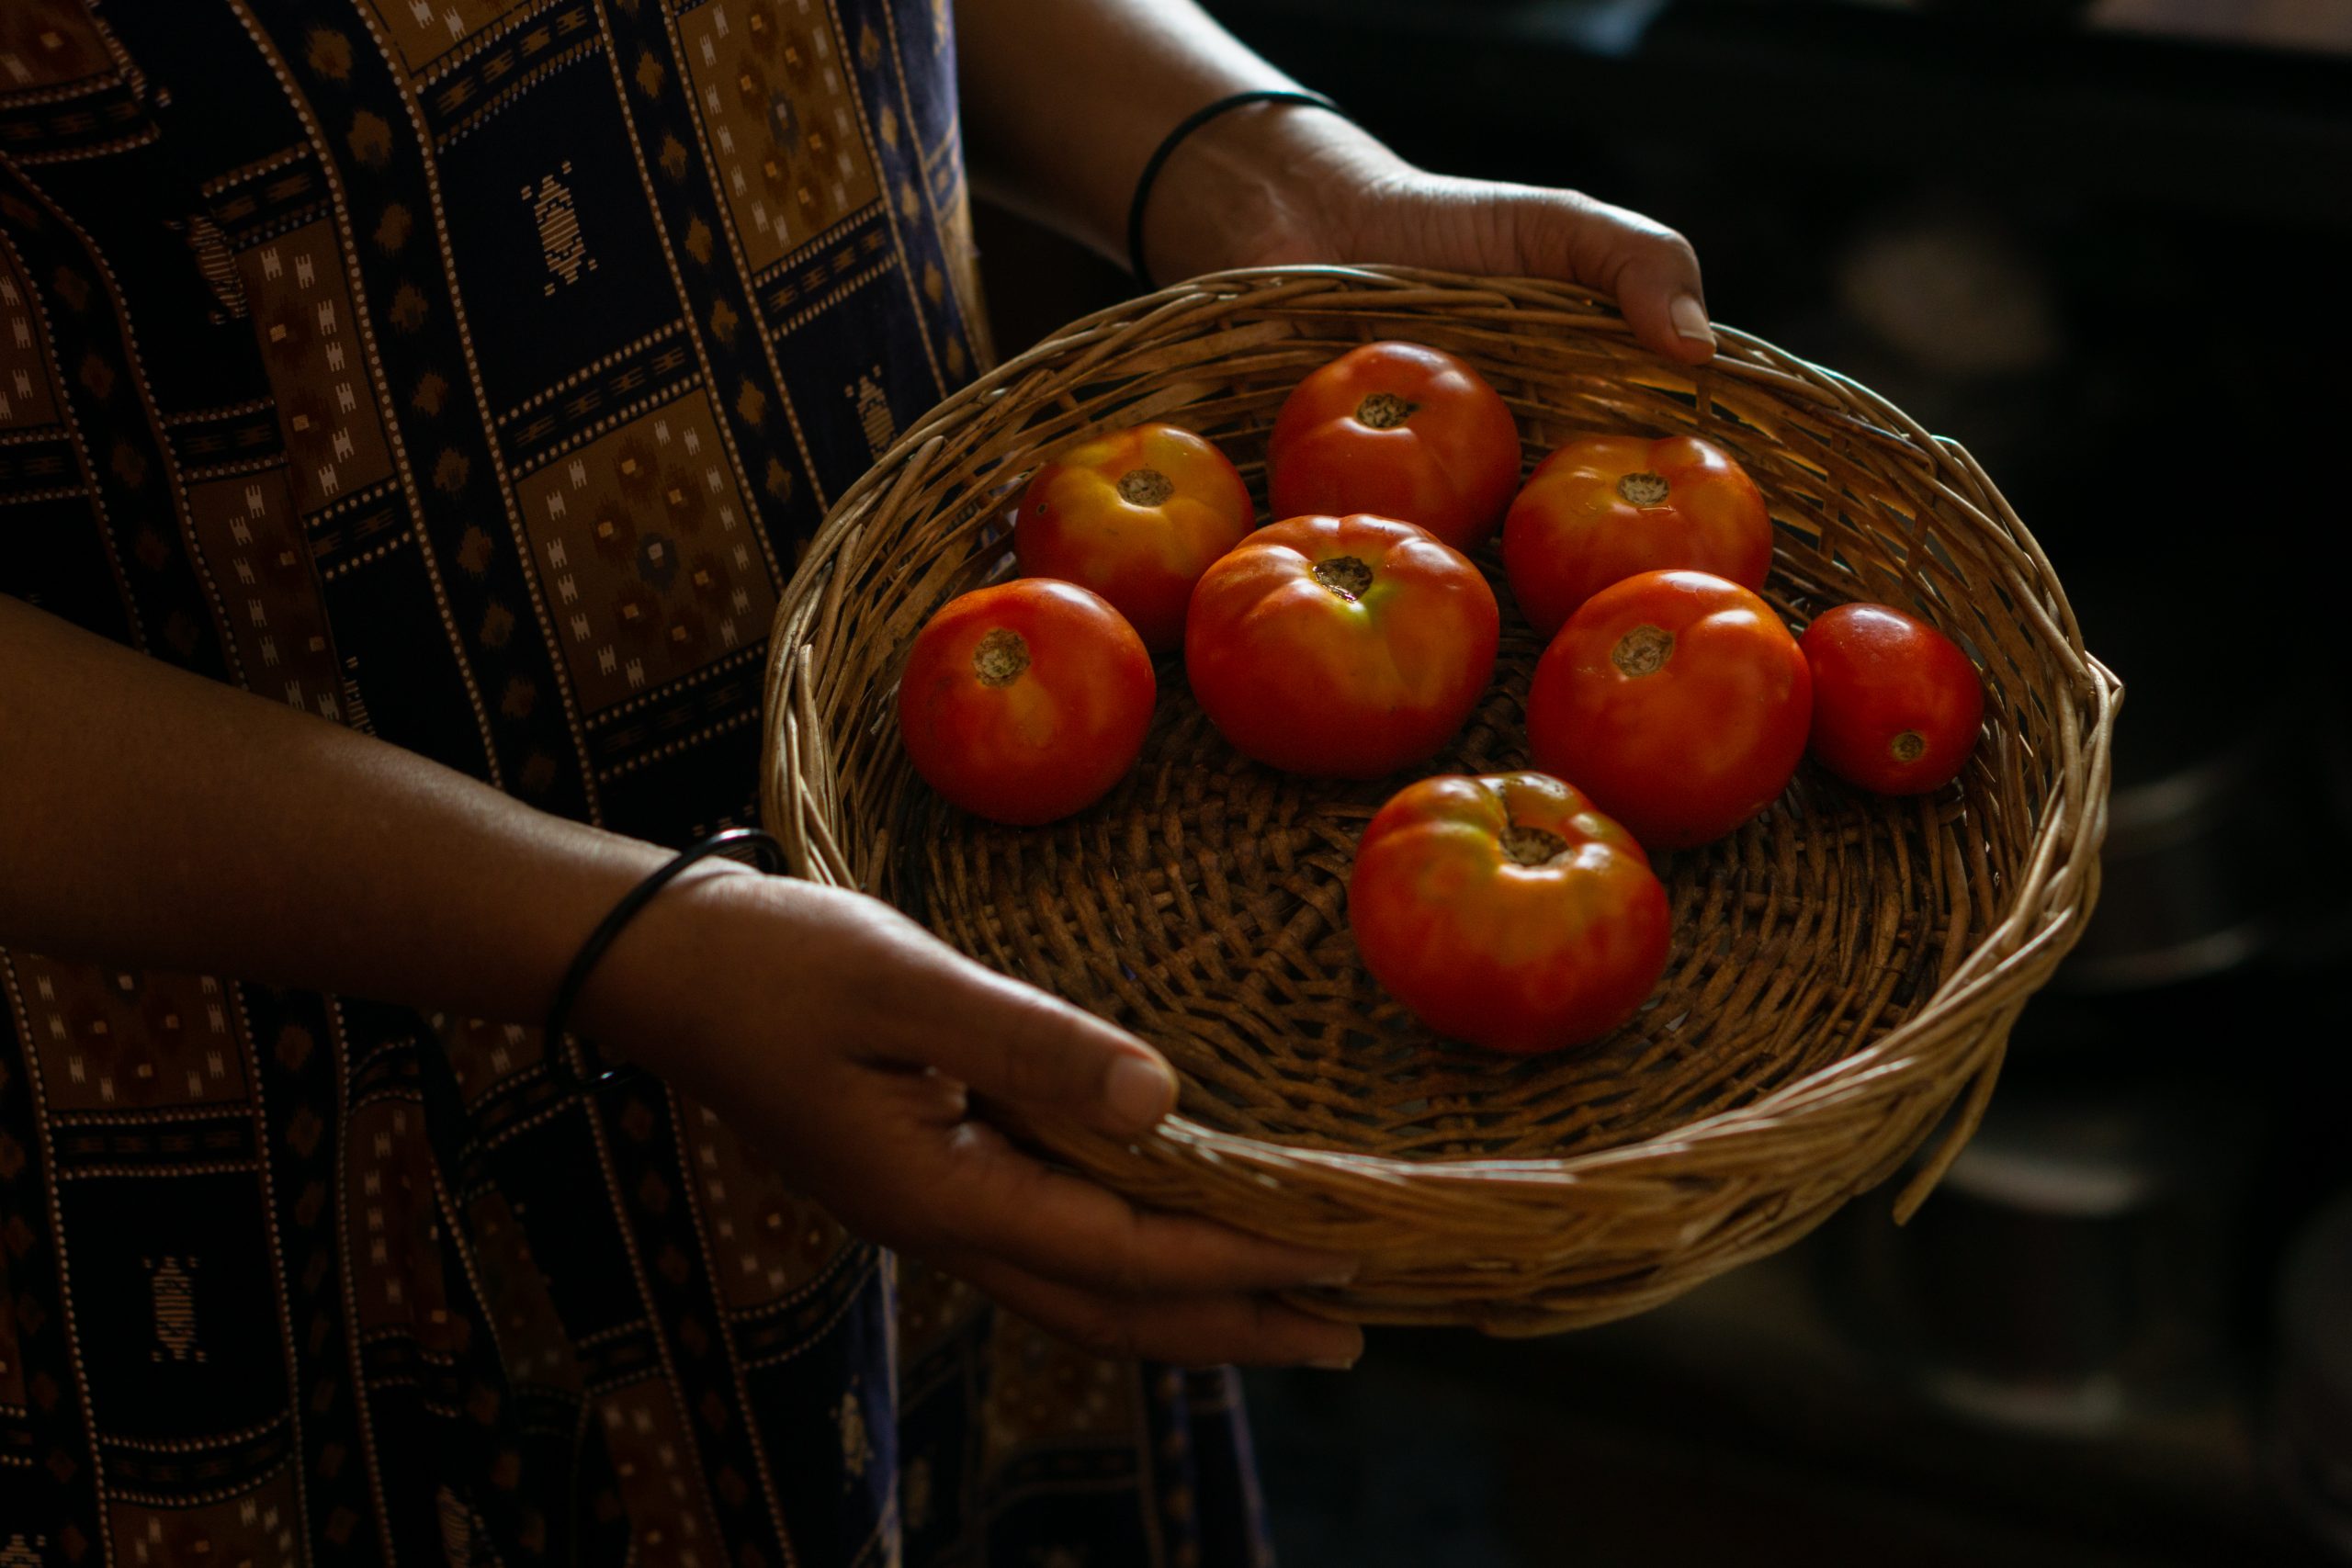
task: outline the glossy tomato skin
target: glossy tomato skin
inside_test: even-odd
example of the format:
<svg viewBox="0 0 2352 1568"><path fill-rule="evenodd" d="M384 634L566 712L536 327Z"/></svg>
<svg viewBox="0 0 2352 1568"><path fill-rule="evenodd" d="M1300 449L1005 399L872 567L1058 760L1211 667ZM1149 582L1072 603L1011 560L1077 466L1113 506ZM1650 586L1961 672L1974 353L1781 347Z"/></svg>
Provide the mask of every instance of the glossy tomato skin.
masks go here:
<svg viewBox="0 0 2352 1568"><path fill-rule="evenodd" d="M1894 796L1938 790L1957 776L1977 742L1984 709L1983 683L1973 664L1954 642L1926 623L1885 605L1852 603L1826 612L1812 622L1800 643L1813 676L1812 750L1823 767L1860 788Z"/></svg>
<svg viewBox="0 0 2352 1568"><path fill-rule="evenodd" d="M1695 437L1589 436L1571 441L1539 464L1511 505L1503 527L1503 557L1514 597L1534 630L1549 638L1588 598L1615 582L1647 570L1679 569L1703 570L1757 591L1764 586L1771 560L1772 527L1762 495L1746 471L1723 449Z"/></svg>
<svg viewBox="0 0 2352 1568"><path fill-rule="evenodd" d="M1156 690L1150 658L1134 629L1102 597L1073 584L1044 579L1023 579L967 592L944 605L916 637L899 688L899 713L902 740L916 770L944 799L976 815L1012 825L1039 825L1077 812L1106 794L1136 761L1149 724Z"/></svg>
<svg viewBox="0 0 2352 1568"><path fill-rule="evenodd" d="M1638 842L1574 787L1544 773L1450 775L1423 779L1396 795L1374 816L1359 844L1348 894L1351 926L1366 966L1388 992L1439 1034L1512 1054L1536 1054L1584 1043L1627 1021L1652 992L1668 963L1671 927L1668 897Z"/></svg>
<svg viewBox="0 0 2352 1568"><path fill-rule="evenodd" d="M1493 671L1499 634L1499 609L1485 577L1462 554L1413 525L1372 515L1296 517L1260 529L1204 573L1192 598L1185 647L1186 675L1204 714L1238 750L1272 766L1313 777L1374 778L1426 759L1443 748L1474 710Z"/></svg>
<svg viewBox="0 0 2352 1568"><path fill-rule="evenodd" d="M1033 476L1017 509L1013 545L1022 574L1072 581L1102 595L1128 620L1154 653L1181 649L1189 594L1204 570L1245 536L1255 524L1254 505L1240 475L1217 448L1196 434L1154 423L1091 438L1062 452Z"/></svg>
<svg viewBox="0 0 2352 1568"><path fill-rule="evenodd" d="M1385 341L1359 347L1310 374L1293 390L1280 411L1268 449L1270 498L1273 515L1372 513L1416 524L1459 550L1471 551L1489 538L1517 485L1521 459L1515 421L1498 394L1469 365L1442 350Z"/></svg>
<svg viewBox="0 0 2352 1568"><path fill-rule="evenodd" d="M1797 643L1764 600L1735 582L1696 571L1653 571L1624 580L1591 597L1566 624L1538 663L1527 700L1530 743L1536 767L1574 781L1652 851L1693 846L1719 838L1766 809L1786 786L1805 749L1812 703L1811 675Z"/></svg>

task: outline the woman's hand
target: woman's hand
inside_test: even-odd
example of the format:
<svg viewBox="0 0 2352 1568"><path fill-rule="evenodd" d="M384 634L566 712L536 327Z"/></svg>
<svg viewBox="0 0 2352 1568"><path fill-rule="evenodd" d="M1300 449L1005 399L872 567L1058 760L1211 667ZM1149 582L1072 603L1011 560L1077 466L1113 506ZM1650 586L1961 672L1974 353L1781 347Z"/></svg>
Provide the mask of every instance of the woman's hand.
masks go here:
<svg viewBox="0 0 2352 1568"><path fill-rule="evenodd" d="M1343 1282L1353 1260L1259 1240L1206 1222L1153 1213L1022 1152L972 1109L975 1095L1041 1117L1076 1117L1122 1137L1140 1137L1173 1108L1176 1084L1164 1061L1142 1043L1089 1014L965 960L886 905L868 897L724 868L680 879L616 942L582 998L582 1027L621 1051L650 1042L665 1075L721 1112L788 1180L858 1234L954 1273L1056 1333L1099 1353L1189 1363L1351 1363L1362 1350L1362 1332L1283 1306L1267 1291Z"/></svg>
<svg viewBox="0 0 2352 1568"><path fill-rule="evenodd" d="M1431 174L1405 162L1367 133L1320 108L1272 104L1231 112L1195 134L1170 159L1151 195L1145 244L1155 275L1165 279L1235 266L1329 262L1406 265L1458 272L1560 277L1612 296L1645 345L1685 363L1702 363L1714 352L1697 258L1682 235L1645 217L1575 192Z"/></svg>
<svg viewBox="0 0 2352 1568"><path fill-rule="evenodd" d="M1256 104L1222 114L1184 139L1163 165L1146 204L1144 250L1149 273L1163 282L1237 266L1315 263L1394 264L1472 273L1531 275L1569 280L1615 297L1643 344L1688 364L1713 355L1698 265L1687 242L1657 221L1573 192L1431 175L1401 160L1371 134L1327 110L1292 104ZM1170 130L1196 109L1236 93L1297 86L1230 35L1192 0L955 0L963 97L976 178L989 193L1125 262L1128 203L1147 161Z"/></svg>

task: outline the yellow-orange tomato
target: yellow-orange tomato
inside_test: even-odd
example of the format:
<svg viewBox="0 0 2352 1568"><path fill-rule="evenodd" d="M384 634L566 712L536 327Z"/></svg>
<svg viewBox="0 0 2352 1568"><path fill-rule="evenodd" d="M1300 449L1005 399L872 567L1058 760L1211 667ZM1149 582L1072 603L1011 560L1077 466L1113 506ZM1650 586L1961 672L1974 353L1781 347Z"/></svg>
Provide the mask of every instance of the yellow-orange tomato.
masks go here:
<svg viewBox="0 0 2352 1568"><path fill-rule="evenodd" d="M1253 503L1238 471L1216 446L1195 434L1166 424L1148 423L1090 438L1062 452L1033 477L1019 504L1013 541L1022 574L1071 581L1100 594L1123 615L1154 653L1181 649L1191 591L1207 567L1241 541L1254 525Z"/></svg>
<svg viewBox="0 0 2352 1568"><path fill-rule="evenodd" d="M1702 570L1755 591L1763 588L1770 566L1772 530L1763 497L1746 471L1722 449L1694 437L1590 436L1570 441L1540 463L1510 507L1504 525L1503 553L1507 574L1521 612L1538 633L1548 638L1592 595L1629 577L1651 570Z"/></svg>
<svg viewBox="0 0 2352 1568"><path fill-rule="evenodd" d="M1204 715L1237 749L1261 762L1307 776L1369 779L1433 756L1464 725L1484 693L1497 657L1500 611L1486 579L1465 557L1419 527L1381 516L1294 517L1261 529L1204 573L1190 608L1185 657L1187 679Z"/></svg>

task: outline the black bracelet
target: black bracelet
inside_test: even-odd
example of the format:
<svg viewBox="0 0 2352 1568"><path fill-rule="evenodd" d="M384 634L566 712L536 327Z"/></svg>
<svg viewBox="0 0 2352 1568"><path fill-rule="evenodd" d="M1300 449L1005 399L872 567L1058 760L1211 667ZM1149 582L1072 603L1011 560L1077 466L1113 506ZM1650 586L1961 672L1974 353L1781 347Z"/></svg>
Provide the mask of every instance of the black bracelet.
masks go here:
<svg viewBox="0 0 2352 1568"><path fill-rule="evenodd" d="M1144 229L1148 196L1165 163L1182 142L1207 123L1232 109L1258 103L1291 103L1320 107L1345 116L1337 103L1324 95L1298 89L1261 89L1238 93L1209 104L1191 114L1167 134L1147 163L1139 177L1129 208L1127 232L1130 265L1136 279L1148 290L1156 288L1144 256Z"/></svg>
<svg viewBox="0 0 2352 1568"><path fill-rule="evenodd" d="M550 1077L562 1083L573 1077L562 1055L561 1042L571 1011L593 970L626 926L671 882L695 863L748 848L770 874L783 870L786 860L782 844L771 835L757 829L739 828L716 833L691 845L638 884L617 902L580 947L548 1008L542 1025L545 1058ZM609 1066L594 1072L575 1087L593 1089L634 1070L624 1066Z"/></svg>

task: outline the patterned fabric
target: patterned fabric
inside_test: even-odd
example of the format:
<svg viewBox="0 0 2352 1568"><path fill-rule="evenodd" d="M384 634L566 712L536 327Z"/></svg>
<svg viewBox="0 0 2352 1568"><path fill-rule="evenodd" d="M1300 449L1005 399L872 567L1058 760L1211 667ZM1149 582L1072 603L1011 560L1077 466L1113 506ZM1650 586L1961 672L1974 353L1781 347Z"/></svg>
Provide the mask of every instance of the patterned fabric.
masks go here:
<svg viewBox="0 0 2352 1568"><path fill-rule="evenodd" d="M811 525L902 426L983 362L944 0L114 0L0 4L0 589L153 655L427 754L547 808L670 842L751 818L763 633ZM585 1103L550 1081L535 1032L208 977L124 973L0 953L0 1566L156 1563L1006 1563L1051 1568L1264 1562L1232 1380L1091 1361L939 1279L879 1256L775 1181L708 1111L643 1080Z"/></svg>

